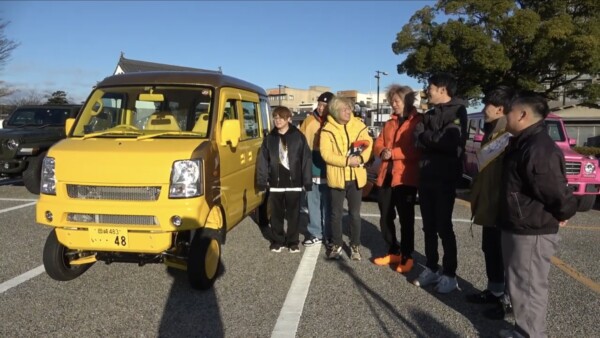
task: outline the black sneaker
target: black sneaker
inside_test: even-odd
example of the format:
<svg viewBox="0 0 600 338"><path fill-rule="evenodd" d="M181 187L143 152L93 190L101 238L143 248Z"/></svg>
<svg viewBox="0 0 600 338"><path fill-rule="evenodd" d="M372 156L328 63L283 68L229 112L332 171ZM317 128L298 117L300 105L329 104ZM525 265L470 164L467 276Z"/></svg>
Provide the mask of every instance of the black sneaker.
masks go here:
<svg viewBox="0 0 600 338"><path fill-rule="evenodd" d="M482 313L485 318L492 320L504 320L506 316L513 314L512 304L508 302L502 296L496 306L490 309L482 311Z"/></svg>
<svg viewBox="0 0 600 338"><path fill-rule="evenodd" d="M338 259L341 257L342 247L337 245L333 245L327 256L330 259Z"/></svg>
<svg viewBox="0 0 600 338"><path fill-rule="evenodd" d="M321 243L321 239L314 237L306 239L301 243L306 247L310 247Z"/></svg>
<svg viewBox="0 0 600 338"><path fill-rule="evenodd" d="M486 289L480 293L470 294L465 297L467 301L467 302L471 303L480 304L497 304L500 300L502 296L496 296L490 291Z"/></svg>
<svg viewBox="0 0 600 338"><path fill-rule="evenodd" d="M288 247L289 252L292 253L299 253L300 251L299 246L297 244L293 244Z"/></svg>
<svg viewBox="0 0 600 338"><path fill-rule="evenodd" d="M278 244L274 243L273 242L270 246L270 250L271 252L280 253L282 248L282 246Z"/></svg>

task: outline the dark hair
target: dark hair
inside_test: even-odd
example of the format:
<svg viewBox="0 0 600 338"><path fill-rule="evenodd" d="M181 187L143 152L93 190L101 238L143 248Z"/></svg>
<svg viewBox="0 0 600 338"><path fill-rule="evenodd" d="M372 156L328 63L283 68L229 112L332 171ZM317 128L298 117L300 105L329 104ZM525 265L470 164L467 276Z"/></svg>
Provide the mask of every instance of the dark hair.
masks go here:
<svg viewBox="0 0 600 338"><path fill-rule="evenodd" d="M448 73L441 72L433 75L428 79L429 84L433 84L437 87L444 87L449 96L452 97L456 94L457 84L457 80L452 74Z"/></svg>
<svg viewBox="0 0 600 338"><path fill-rule="evenodd" d="M538 117L546 118L550 112L549 107L545 98L541 95L532 91L519 91L514 97L511 103L511 107L517 105L522 105L526 106L531 109L534 114L540 116Z"/></svg>
<svg viewBox="0 0 600 338"><path fill-rule="evenodd" d="M277 106L272 112L272 116L274 117L278 116L281 118L286 119L291 117L292 115L292 113L289 108L288 108L284 106Z"/></svg>
<svg viewBox="0 0 600 338"><path fill-rule="evenodd" d="M503 112L508 113L510 109L512 100L514 95L515 95L515 91L511 88L507 86L499 86L489 91L488 91L482 101L484 105L490 104L497 107L503 107Z"/></svg>

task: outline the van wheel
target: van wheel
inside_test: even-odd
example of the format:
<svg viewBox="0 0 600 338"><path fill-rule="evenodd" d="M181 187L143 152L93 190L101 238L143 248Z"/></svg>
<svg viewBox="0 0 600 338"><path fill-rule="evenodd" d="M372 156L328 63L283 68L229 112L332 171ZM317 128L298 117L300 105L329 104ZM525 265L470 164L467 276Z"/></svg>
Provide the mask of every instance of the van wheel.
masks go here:
<svg viewBox="0 0 600 338"><path fill-rule="evenodd" d="M48 236L43 251L43 263L47 274L53 279L59 281L68 281L76 278L89 269L93 263L80 265L70 265L70 254L76 252L67 248L58 241L55 230L53 229ZM78 257L76 254L73 258Z"/></svg>
<svg viewBox="0 0 600 338"><path fill-rule="evenodd" d="M43 160L46 155L46 151L30 159L26 169L23 174L23 182L26 188L30 193L35 194L40 194L41 169Z"/></svg>
<svg viewBox="0 0 600 338"><path fill-rule="evenodd" d="M593 208L594 205L596 200L596 195L583 195L577 197L578 201L578 210L576 211L583 212L588 211Z"/></svg>
<svg viewBox="0 0 600 338"><path fill-rule="evenodd" d="M187 267L189 283L195 289L206 290L212 287L217 277L219 272L221 253L221 244L218 238L214 238L201 234L199 229L193 239L190 248Z"/></svg>

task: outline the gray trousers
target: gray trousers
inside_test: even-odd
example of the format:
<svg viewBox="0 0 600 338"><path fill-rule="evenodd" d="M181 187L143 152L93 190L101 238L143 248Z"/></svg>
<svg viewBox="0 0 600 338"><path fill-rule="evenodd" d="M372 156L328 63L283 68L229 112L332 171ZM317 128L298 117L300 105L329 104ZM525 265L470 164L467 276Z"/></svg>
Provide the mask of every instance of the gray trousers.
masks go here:
<svg viewBox="0 0 600 338"><path fill-rule="evenodd" d="M503 230L501 240L507 290L511 298L515 320L515 330L524 336L534 338L547 338L547 322L546 318L549 286L548 277L551 265L550 259L556 251L559 239L558 234L540 235L517 235Z"/></svg>

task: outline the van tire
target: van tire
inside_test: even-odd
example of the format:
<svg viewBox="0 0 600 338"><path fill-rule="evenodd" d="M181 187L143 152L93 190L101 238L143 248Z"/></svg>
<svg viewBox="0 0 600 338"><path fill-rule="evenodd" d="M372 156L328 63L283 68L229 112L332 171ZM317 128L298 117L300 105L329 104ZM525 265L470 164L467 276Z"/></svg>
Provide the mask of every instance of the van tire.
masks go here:
<svg viewBox="0 0 600 338"><path fill-rule="evenodd" d="M47 153L44 152L34 157L31 157L29 161L26 169L23 173L23 182L26 188L30 193L39 195L40 191L41 172L43 160Z"/></svg>
<svg viewBox="0 0 600 338"><path fill-rule="evenodd" d="M43 251L43 263L47 274L53 279L59 281L67 281L72 280L78 277L90 268L94 263L79 265L70 265L67 255L70 250L58 241L55 229L53 229L48 236Z"/></svg>
<svg viewBox="0 0 600 338"><path fill-rule="evenodd" d="M577 197L578 204L578 208L577 211L582 212L588 211L592 209L594 206L596 199L596 195L593 195L589 194L587 195L582 195Z"/></svg>
<svg viewBox="0 0 600 338"><path fill-rule="evenodd" d="M221 266L221 243L217 236L212 237L204 235L198 230L191 243L187 266L188 278L192 288L202 290L206 290L212 287L219 274Z"/></svg>

